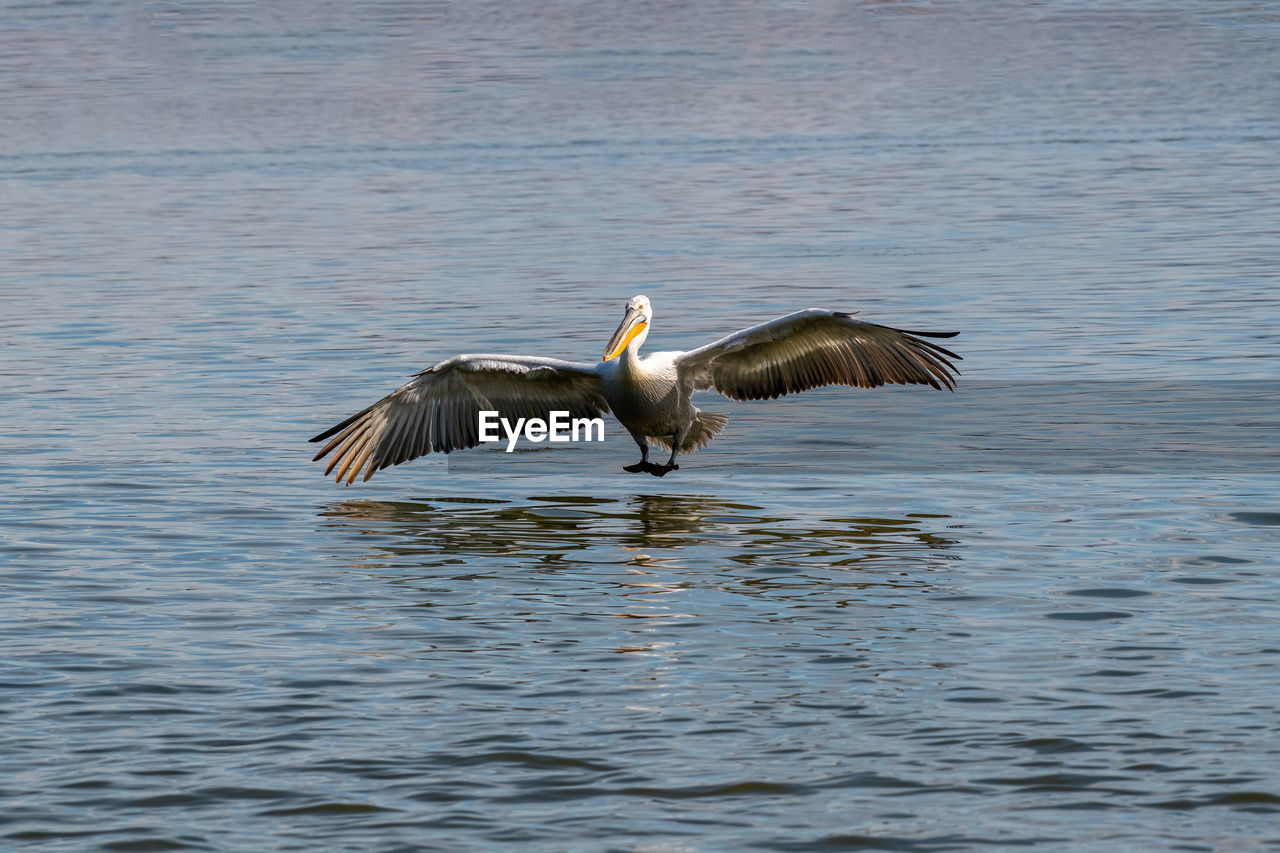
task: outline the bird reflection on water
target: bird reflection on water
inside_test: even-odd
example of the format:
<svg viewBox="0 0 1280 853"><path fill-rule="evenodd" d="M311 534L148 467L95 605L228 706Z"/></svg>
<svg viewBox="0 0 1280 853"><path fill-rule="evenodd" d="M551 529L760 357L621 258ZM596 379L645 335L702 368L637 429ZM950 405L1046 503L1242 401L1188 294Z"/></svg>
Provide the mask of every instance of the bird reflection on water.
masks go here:
<svg viewBox="0 0 1280 853"><path fill-rule="evenodd" d="M561 672L548 660L557 682L599 687L602 678L614 689L662 689L687 677L688 663L733 658L759 642L779 651L792 645L816 623L828 625L821 648L844 649L853 639L837 639L853 625L864 631L937 588L932 577L950 577L950 561L958 558L957 542L937 532L946 529L947 516L817 518L704 496L638 495L617 500L584 496L531 497L514 502L461 498L389 502L346 500L321 511L324 523L339 532L349 568L388 585L368 592L398 601L410 632L426 658L446 649L518 656L524 667L543 661L540 650L597 649L589 671ZM514 637L525 637L518 648L504 646ZM633 662L619 671L620 654ZM590 674L598 664L612 675Z"/></svg>
<svg viewBox="0 0 1280 853"><path fill-rule="evenodd" d="M938 532L946 524L947 516L905 513L902 517L829 517L819 519L706 496L638 495L621 500L587 496L534 496L521 503L471 498L432 498L420 501L345 501L332 504L321 513L329 526L349 530L364 546L352 566L367 569L423 569L464 565L474 573L509 568L557 573L587 566L622 566L630 571L675 570L688 582L690 569L718 575L743 571L742 583L759 587L786 582L801 574L814 581L816 572L843 571L837 581L852 588L889 583L902 586L920 586L923 573L851 575L846 572L871 567L892 567L904 571L956 557L955 541Z"/></svg>

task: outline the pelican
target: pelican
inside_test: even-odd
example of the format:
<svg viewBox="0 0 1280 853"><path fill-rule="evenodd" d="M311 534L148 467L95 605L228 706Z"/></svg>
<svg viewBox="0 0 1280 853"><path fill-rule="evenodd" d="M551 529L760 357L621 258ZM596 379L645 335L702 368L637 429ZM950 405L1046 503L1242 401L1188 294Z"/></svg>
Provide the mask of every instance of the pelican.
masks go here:
<svg viewBox="0 0 1280 853"><path fill-rule="evenodd" d="M890 384L918 384L953 390L958 355L923 338L950 338L959 333L910 331L858 320L852 314L809 308L734 333L696 349L639 355L654 318L650 300L642 294L627 301L624 317L595 364L519 355L460 355L435 364L377 402L311 439L312 443L328 440L312 461L333 453L324 474L337 470L336 481L351 484L362 471L366 481L376 472L434 451L447 453L481 444L478 422L480 411L496 411L507 417L546 417L549 411L564 411L574 418L594 418L611 411L641 449L640 462L625 466L624 471L662 476L678 468L676 456L703 448L728 423L727 415L701 411L690 402L694 391L713 389L732 400L763 400L827 385L874 387ZM671 451L668 461L658 465L648 459L652 444Z"/></svg>

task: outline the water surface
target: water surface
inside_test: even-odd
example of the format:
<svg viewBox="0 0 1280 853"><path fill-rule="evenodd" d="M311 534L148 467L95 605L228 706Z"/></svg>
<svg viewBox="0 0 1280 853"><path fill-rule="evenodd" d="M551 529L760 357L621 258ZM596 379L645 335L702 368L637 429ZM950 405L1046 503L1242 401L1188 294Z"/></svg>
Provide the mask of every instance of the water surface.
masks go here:
<svg viewBox="0 0 1280 853"><path fill-rule="evenodd" d="M102 1L0 9L1 395L6 413L0 433L0 846L21 850L392 850L1245 849L1279 847L1277 430L1280 25L1264 9L1228 4L766 3L550 5L536 14L504 4L133 4ZM434 361L463 351L531 352L594 361L632 294L655 303L650 348L684 348L796 308L824 305L903 327L959 330L964 376L954 396L922 389L830 390L763 405L698 400L733 417L724 435L664 480L622 474L636 452L613 421L600 445L420 460L348 489L322 477L306 440Z"/></svg>

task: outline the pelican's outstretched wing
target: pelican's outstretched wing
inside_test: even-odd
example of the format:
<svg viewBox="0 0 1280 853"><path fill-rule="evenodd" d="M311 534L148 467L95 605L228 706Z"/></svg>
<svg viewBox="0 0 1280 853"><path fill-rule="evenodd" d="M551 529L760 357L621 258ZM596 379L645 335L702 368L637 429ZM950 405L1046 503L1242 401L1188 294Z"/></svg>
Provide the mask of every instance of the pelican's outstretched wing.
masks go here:
<svg viewBox="0 0 1280 853"><path fill-rule="evenodd" d="M825 385L839 384L873 388L887 383L924 384L951 389L958 372L950 360L962 357L921 337L952 337L958 333L907 331L856 320L850 314L810 308L738 332L675 358L681 382L692 390L714 389L734 400L768 399Z"/></svg>
<svg viewBox="0 0 1280 853"><path fill-rule="evenodd" d="M336 481L353 482L363 468L366 481L377 471L434 451L443 452L473 447L480 443L478 417L480 410L494 410L514 424L516 418L547 417L552 410L569 412L570 418L597 417L609 411L594 365L527 356L495 355L461 355L433 365L375 404L311 439L315 442L330 439L314 458L318 460L335 451L324 473L337 469Z"/></svg>

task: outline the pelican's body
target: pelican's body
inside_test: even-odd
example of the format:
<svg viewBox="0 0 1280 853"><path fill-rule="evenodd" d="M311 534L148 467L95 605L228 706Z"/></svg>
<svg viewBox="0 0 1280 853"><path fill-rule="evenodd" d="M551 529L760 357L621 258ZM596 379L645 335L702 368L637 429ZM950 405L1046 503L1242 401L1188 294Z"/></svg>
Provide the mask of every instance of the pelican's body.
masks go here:
<svg viewBox="0 0 1280 853"><path fill-rule="evenodd" d="M614 416L634 435L657 436L674 434L677 424L688 422L694 410L690 398L679 393L678 375L672 353L663 352L641 357L630 349L611 361L602 362L599 368L604 395Z"/></svg>
<svg viewBox="0 0 1280 853"><path fill-rule="evenodd" d="M667 472L647 462L650 443L672 448L668 471L676 469L675 458L678 453L699 449L728 422L727 416L702 412L692 404L691 394L684 391L680 378L678 358L685 353L676 351L654 353L643 357L638 354L639 344L633 342L615 358L604 361L599 366L604 396L616 418L628 431L642 451L641 463L625 468L630 472L645 471L661 476Z"/></svg>
<svg viewBox="0 0 1280 853"><path fill-rule="evenodd" d="M957 333L910 332L856 320L849 314L816 309L797 312L733 334L698 349L639 355L653 315L649 300L641 295L628 301L626 314L596 365L527 356L463 355L438 363L372 406L312 439L329 441L314 458L338 449L325 472L338 468L337 478L352 483L362 469L366 480L377 470L433 451L446 452L479 445L478 414L491 409L506 417L546 417L551 410L568 411L571 417L596 417L610 410L641 448L641 461L623 470L660 476L677 469L676 456L701 448L728 423L725 415L701 411L692 405L693 391L714 388L733 400L768 399L832 383L872 387L888 383L917 384L951 388L957 371L948 359L961 357L921 337L951 337ZM670 459L661 466L648 461L651 443L672 449Z"/></svg>

